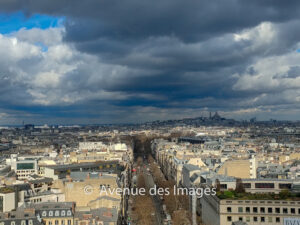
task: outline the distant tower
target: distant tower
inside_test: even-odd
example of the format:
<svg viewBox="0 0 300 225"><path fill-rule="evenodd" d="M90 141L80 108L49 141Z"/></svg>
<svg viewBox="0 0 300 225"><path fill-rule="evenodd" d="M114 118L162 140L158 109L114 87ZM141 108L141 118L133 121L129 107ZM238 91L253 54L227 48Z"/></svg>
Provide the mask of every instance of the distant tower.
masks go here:
<svg viewBox="0 0 300 225"><path fill-rule="evenodd" d="M209 119L213 118L212 117L212 113L210 111L209 113Z"/></svg>
<svg viewBox="0 0 300 225"><path fill-rule="evenodd" d="M220 120L221 118L221 116L219 115L217 111L216 111L213 117L211 118L214 120Z"/></svg>
<svg viewBox="0 0 300 225"><path fill-rule="evenodd" d="M220 117L217 111L216 111L214 116L216 117Z"/></svg>

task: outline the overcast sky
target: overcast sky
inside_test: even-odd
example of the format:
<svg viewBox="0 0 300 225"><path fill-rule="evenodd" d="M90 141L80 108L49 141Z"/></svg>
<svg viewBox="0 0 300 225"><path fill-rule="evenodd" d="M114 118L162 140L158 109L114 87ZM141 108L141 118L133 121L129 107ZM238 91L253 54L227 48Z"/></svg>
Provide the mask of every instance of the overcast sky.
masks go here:
<svg viewBox="0 0 300 225"><path fill-rule="evenodd" d="M207 111L218 111L222 116L238 119L248 119L254 116L261 120L270 118L296 120L300 118L300 0L260 0L129 0L0 0L0 124L21 124L23 120L27 123L44 124L69 124L102 123L137 122L207 115Z"/></svg>

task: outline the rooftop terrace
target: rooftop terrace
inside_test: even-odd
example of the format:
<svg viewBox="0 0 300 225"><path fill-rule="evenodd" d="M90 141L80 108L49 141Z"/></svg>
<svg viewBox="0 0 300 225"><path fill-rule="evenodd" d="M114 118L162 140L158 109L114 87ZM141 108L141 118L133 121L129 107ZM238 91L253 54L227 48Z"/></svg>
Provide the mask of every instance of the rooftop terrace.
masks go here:
<svg viewBox="0 0 300 225"><path fill-rule="evenodd" d="M285 190L280 192L279 194L269 193L258 193L254 194L245 192L240 193L233 190L227 190L225 191L221 191L217 192L217 197L222 200L223 199L242 200L283 200L300 201L300 193L293 193L289 191Z"/></svg>

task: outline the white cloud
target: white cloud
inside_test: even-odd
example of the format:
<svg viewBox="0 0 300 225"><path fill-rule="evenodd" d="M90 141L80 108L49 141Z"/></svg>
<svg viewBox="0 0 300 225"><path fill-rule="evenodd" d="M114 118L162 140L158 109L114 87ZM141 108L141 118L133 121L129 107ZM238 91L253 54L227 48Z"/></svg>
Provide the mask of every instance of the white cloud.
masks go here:
<svg viewBox="0 0 300 225"><path fill-rule="evenodd" d="M287 54L279 56L273 56L264 58L260 58L252 65L248 66L248 71L252 71L251 75L248 73L240 74L237 81L233 87L236 90L266 91L267 92L272 90L276 90L280 92L286 89L294 89L300 88L300 74L293 77L288 77L287 75L291 69L291 68L299 66L300 58L300 54L297 52L292 52Z"/></svg>
<svg viewBox="0 0 300 225"><path fill-rule="evenodd" d="M267 47L264 45L269 45L275 41L278 35L278 27L275 25L269 22L264 22L253 28L244 30L238 33L234 34L234 40L238 42L245 41L251 41L252 43L250 47L252 49L254 49L262 47Z"/></svg>
<svg viewBox="0 0 300 225"><path fill-rule="evenodd" d="M70 44L63 42L64 28L51 28L46 30L36 29L29 30L21 29L20 31L6 36L0 35L0 75L5 74L0 81L0 85L5 85L9 82L11 92L18 91L24 99L14 99L14 95L10 96L11 103L20 103L30 105L68 105L87 100L123 100L134 96L134 94L128 94L118 90L112 91L105 90L106 87L118 84L119 80L139 75L139 70L129 68L124 66L109 64L102 62L95 56L79 52ZM137 95L141 98L150 99L162 98L161 96L146 93ZM36 43L41 43L48 47L46 51Z"/></svg>

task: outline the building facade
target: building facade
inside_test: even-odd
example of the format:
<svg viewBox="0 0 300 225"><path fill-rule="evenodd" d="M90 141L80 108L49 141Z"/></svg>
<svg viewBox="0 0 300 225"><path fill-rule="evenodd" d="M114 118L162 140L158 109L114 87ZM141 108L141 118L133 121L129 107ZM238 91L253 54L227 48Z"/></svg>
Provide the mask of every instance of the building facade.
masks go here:
<svg viewBox="0 0 300 225"><path fill-rule="evenodd" d="M246 222L249 225L284 225L286 220L293 219L300 219L300 201L282 200L246 200L242 199L238 200L226 199L221 200L215 196L204 196L201 199L202 219L203 223L207 225L231 225L233 222L238 221Z"/></svg>

